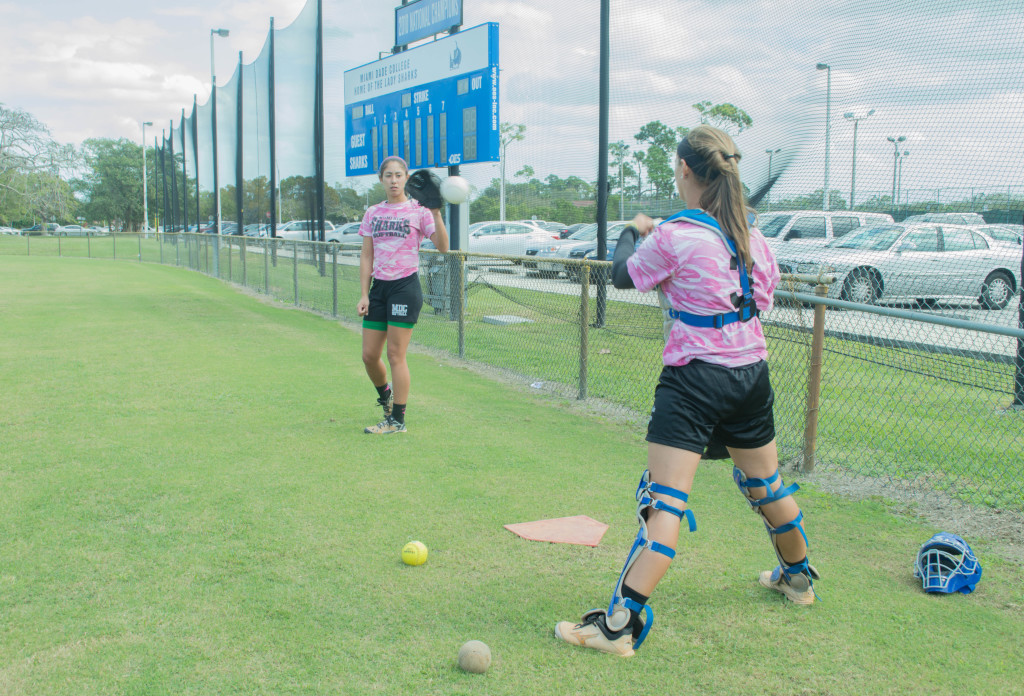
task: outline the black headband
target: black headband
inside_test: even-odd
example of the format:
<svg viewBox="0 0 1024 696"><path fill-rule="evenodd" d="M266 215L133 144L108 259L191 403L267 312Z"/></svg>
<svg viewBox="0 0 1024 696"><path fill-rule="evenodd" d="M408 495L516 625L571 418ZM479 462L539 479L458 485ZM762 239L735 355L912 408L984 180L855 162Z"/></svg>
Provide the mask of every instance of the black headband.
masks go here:
<svg viewBox="0 0 1024 696"><path fill-rule="evenodd" d="M708 180L709 166L704 160L693 148L689 142L688 138L684 138L677 146L677 155L680 160L686 162L687 166L692 170L697 177L703 180Z"/></svg>
<svg viewBox="0 0 1024 696"><path fill-rule="evenodd" d="M709 165L693 148L689 142L688 138L684 138L677 147L677 155L681 161L685 161L689 168L701 179L707 180L710 172L713 176L711 178L718 175L719 171L709 172ZM739 158L737 153L723 155L723 159L728 159Z"/></svg>

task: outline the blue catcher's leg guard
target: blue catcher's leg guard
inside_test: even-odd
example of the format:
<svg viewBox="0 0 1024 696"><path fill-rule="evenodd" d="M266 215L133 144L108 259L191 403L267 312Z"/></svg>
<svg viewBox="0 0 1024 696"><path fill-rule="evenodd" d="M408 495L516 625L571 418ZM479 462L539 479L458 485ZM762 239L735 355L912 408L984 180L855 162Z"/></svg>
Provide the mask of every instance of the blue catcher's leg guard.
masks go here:
<svg viewBox="0 0 1024 696"><path fill-rule="evenodd" d="M816 595L813 589L813 580L819 579L819 575L815 568L809 564L806 558L794 563L788 562L783 556L779 547L777 536L795 529L799 530L806 546L810 546L802 524L803 514L799 510L794 520L773 528L760 506L778 501L791 495L800 488L796 483L784 486L778 469L768 478L747 478L737 466L732 471L734 480L751 507L761 516L778 559L779 566L761 579L763 584L779 590L798 603L811 603ZM751 496L750 488L765 488L765 498L756 498ZM773 486L777 481L779 485L773 490Z"/></svg>
<svg viewBox="0 0 1024 696"><path fill-rule="evenodd" d="M643 475L636 491L636 498L638 502L637 517L640 527L614 590L606 615L606 626L613 631L620 631L628 625L630 618L630 610L642 616L643 629L635 639L634 649L640 647L653 623L653 611L645 604L641 604L623 595L623 584L628 572L644 549L663 554L671 560L675 554L674 549L648 537L647 518L649 510L659 510L674 515L681 520L685 516L691 533L697 529L692 511L670 505L662 500L655 499L652 494L658 494L672 497L684 504L688 501L688 496L685 492L651 481L649 469Z"/></svg>

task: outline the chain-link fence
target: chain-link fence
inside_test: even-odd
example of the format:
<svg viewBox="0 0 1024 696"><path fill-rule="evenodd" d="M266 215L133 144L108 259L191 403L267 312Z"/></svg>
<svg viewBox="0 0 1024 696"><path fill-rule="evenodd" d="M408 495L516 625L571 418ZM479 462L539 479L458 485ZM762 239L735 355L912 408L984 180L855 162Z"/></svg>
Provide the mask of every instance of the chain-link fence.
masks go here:
<svg viewBox="0 0 1024 696"><path fill-rule="evenodd" d="M984 310L977 302L899 303L871 306L827 298L828 287L807 276L788 275L777 293L775 308L762 316L776 395L775 412L781 458L800 470L848 475L878 485L878 492L897 498L931 493L990 508L1024 511L1024 477L1018 465L1024 448L1024 410L1014 409L1024 391L1024 377L1013 361L1024 335L1014 320L1020 298L1000 310ZM661 365L663 315L653 295L599 286L607 279L609 263L573 259L544 263L536 258L423 251L420 272L425 305L414 333L414 343L486 366L531 389L585 401L642 429ZM217 276L285 303L357 324L356 306L360 295L358 246L178 233L147 238L133 235L74 238L48 237L0 237L0 253L10 255L92 257L163 263Z"/></svg>

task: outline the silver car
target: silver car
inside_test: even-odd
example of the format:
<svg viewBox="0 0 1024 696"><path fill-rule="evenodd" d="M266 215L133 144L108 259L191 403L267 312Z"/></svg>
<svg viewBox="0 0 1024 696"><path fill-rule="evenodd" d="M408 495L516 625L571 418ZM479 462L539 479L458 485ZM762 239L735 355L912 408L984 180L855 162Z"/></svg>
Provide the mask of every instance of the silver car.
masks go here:
<svg viewBox="0 0 1024 696"><path fill-rule="evenodd" d="M565 240L540 246L526 253L536 257L536 269L543 276L557 277L562 271L571 279L579 279L579 266L575 265L568 266L563 263L563 259L596 259L597 233L597 223L592 223L578 231ZM606 233L608 259L613 256L615 247L622 230L632 222L629 221L607 222Z"/></svg>
<svg viewBox="0 0 1024 696"><path fill-rule="evenodd" d="M531 224L507 221L505 222L496 221L483 223L469 233L466 250L473 253L524 256L528 248L559 239L558 233L542 229Z"/></svg>
<svg viewBox="0 0 1024 696"><path fill-rule="evenodd" d="M1020 251L997 244L985 234L967 226L921 223L920 224L867 226L820 248L780 253L778 261L782 273L819 274L835 275L836 281L829 288L829 296L868 305L883 300L912 300L924 303L939 297L978 301L986 309L1004 309L1019 287Z"/></svg>

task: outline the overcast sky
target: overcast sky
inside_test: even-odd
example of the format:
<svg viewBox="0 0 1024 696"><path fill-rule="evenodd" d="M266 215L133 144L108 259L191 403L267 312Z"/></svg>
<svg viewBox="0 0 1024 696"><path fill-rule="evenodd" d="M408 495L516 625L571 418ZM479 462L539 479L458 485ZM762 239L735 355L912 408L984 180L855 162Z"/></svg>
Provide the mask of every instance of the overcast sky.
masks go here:
<svg viewBox="0 0 1024 696"><path fill-rule="evenodd" d="M821 187L824 176L827 72L814 69L818 61L831 65L830 187L850 194L854 126L842 114L876 112L858 125L856 198L891 187L894 158L887 136L906 135L903 186L909 189L972 187L988 190L1024 185L1024 2L1004 0L650 0L612 1L612 80L611 139L637 146L632 137L647 121L660 120L671 126L696 124L695 101L733 102L750 113L755 126L738 137L747 182L766 176L768 147L798 155L780 185L781 192ZM158 132L193 104L208 102L210 87L210 28L225 27L231 36L216 39L216 71L221 87L231 79L241 50L246 64L255 60L264 46L271 16L280 31L299 19L306 0L35 0L0 0L0 26L4 27L0 104L25 110L47 125L56 140L77 145L90 136L141 140L141 120L155 121ZM501 25L501 120L527 125L526 140L509 147L507 169L510 175L528 163L540 175L596 177L598 34L598 0L465 0L465 28L493 20ZM343 179L342 71L374 60L393 44L393 11L399 0L324 0L329 182ZM495 164L465 166L464 172L480 185L498 174Z"/></svg>

